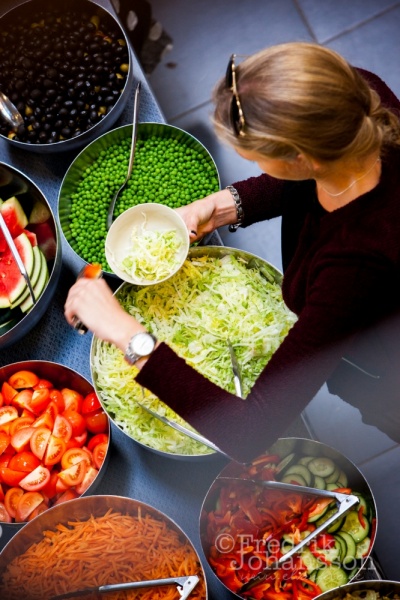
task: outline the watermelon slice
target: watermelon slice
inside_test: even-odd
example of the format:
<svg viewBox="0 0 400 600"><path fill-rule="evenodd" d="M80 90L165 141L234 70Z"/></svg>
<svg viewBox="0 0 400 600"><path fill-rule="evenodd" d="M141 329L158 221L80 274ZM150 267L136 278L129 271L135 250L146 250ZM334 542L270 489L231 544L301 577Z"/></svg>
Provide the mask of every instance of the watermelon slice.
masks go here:
<svg viewBox="0 0 400 600"><path fill-rule="evenodd" d="M15 238L21 234L28 223L27 217L20 203L16 197L12 197L2 203L0 207L0 210L12 237ZM8 246L3 233L0 230L0 252L7 250Z"/></svg>
<svg viewBox="0 0 400 600"><path fill-rule="evenodd" d="M23 276L20 272L17 264L8 246L6 250L0 254L0 281L2 284L0 288L0 307L5 307L8 298L8 306L11 306L16 299L23 293L27 285ZM29 239L25 233L22 233L14 239L14 243L25 266L28 276L31 276L34 266L34 257L33 248Z"/></svg>

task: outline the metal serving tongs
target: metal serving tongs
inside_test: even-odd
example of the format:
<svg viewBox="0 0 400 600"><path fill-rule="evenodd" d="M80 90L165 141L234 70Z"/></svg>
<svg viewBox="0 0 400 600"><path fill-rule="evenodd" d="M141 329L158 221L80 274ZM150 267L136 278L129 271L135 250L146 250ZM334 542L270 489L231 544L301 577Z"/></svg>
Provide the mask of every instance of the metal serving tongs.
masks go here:
<svg viewBox="0 0 400 600"><path fill-rule="evenodd" d="M24 264L20 256L16 246L5 221L3 216L0 211L0 228L3 234L13 256L17 264L19 270L21 274L24 278L28 287L32 300L33 304L36 304L36 299L32 285Z"/></svg>
<svg viewBox="0 0 400 600"><path fill-rule="evenodd" d="M159 420L179 432L219 453L228 458L231 458L227 455L214 444L206 438L200 434L196 432L191 430L180 424L175 421L172 421L166 417L161 415L149 408L145 405L139 401L135 400L138 405L142 409L153 417ZM144 398L144 392L142 387L142 394Z"/></svg>
<svg viewBox="0 0 400 600"><path fill-rule="evenodd" d="M186 600L199 582L199 578L196 574L191 576L167 578L143 581L104 585L96 587L92 587L63 594L57 595L52 597L51 600L65 600L79 596L97 594L108 593L133 589L169 585L176 585L182 600Z"/></svg>
<svg viewBox="0 0 400 600"><path fill-rule="evenodd" d="M227 342L230 354L231 361L234 380L235 389L236 391L236 395L243 399L243 388L241 374L240 369L234 349L231 341L227 338Z"/></svg>
<svg viewBox="0 0 400 600"><path fill-rule="evenodd" d="M265 481L225 476L219 476L215 481L234 481L242 483L249 482L254 485L275 489L293 491L297 493L307 493L321 497L331 498L336 501L338 511L330 517L328 519L276 561L265 567L261 572L254 576L241 587L237 593L242 593L251 589L256 585L260 583L267 577L271 570L276 570L292 556L297 553L314 538L331 525L335 521L342 516L351 508L359 502L359 498L352 494L346 494L338 492L325 490L281 482L275 481Z"/></svg>
<svg viewBox="0 0 400 600"><path fill-rule="evenodd" d="M139 80L135 91L133 112L132 125L132 130L131 145L128 169L124 182L115 194L110 204L108 209L107 222L107 230L111 227L113 220L113 215L116 202L119 196L123 190L126 186L130 178L132 171L135 152L136 145L137 131L138 115L139 95L141 86L141 82Z"/></svg>

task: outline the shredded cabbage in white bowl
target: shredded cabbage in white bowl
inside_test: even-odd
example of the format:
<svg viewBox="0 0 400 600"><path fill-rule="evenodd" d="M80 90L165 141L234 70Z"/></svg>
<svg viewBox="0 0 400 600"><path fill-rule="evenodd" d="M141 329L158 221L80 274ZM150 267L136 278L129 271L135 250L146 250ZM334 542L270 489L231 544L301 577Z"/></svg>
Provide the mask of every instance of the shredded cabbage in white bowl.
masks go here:
<svg viewBox="0 0 400 600"><path fill-rule="evenodd" d="M248 394L259 375L294 323L296 318L283 302L280 284L281 274L269 264L249 253L224 247L199 247L191 250L181 269L171 278L159 284L139 287L124 283L115 294L121 305L160 340L165 342L189 364L220 387L235 393L230 355L227 340L231 341L241 369L244 395ZM196 456L213 453L210 449L178 432L147 414L136 403L136 399L156 412L189 427L184 421L156 397L135 382L133 368L124 361L123 353L111 345L94 338L92 348L92 373L95 386L104 407L116 425L136 441L153 450L175 456ZM181 395L185 390L177 390Z"/></svg>

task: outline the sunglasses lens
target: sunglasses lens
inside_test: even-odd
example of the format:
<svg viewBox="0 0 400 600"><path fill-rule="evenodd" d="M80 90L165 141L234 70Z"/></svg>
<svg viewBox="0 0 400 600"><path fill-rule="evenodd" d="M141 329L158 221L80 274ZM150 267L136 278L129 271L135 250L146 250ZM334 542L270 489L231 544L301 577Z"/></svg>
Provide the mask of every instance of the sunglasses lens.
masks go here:
<svg viewBox="0 0 400 600"><path fill-rule="evenodd" d="M225 76L226 84L227 89L231 89L233 85L233 77L234 61L234 57L232 56L228 63L228 65L226 71L226 78Z"/></svg>

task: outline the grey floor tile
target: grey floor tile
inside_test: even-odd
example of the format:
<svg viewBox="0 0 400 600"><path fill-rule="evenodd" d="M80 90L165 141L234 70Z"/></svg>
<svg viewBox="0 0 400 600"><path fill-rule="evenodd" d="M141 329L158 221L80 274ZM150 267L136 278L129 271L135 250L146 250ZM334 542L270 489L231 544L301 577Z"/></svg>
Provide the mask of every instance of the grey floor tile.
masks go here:
<svg viewBox="0 0 400 600"><path fill-rule="evenodd" d="M393 0L298 0L299 6L303 13L304 17L315 36L316 40L320 43L325 43L330 39L346 31L353 29L362 23L376 16L399 3Z"/></svg>
<svg viewBox="0 0 400 600"><path fill-rule="evenodd" d="M393 449L360 466L360 468L370 486L376 502L378 518L377 536L374 548L377 556L384 570L386 578L400 582L399 542L400 536L400 520L397 513L397 509L400 504L400 445Z"/></svg>
<svg viewBox="0 0 400 600"><path fill-rule="evenodd" d="M329 393L326 386L323 386L316 396L309 404L303 414L305 420L314 438L335 448L341 452L357 465L363 463L384 452L397 446L395 442L376 428L362 422L359 411L337 397Z"/></svg>
<svg viewBox="0 0 400 600"><path fill-rule="evenodd" d="M152 0L153 13L173 39L173 49L165 57L150 76L150 83L168 120L209 100L212 90L218 79L224 75L229 56L232 52L246 54L252 53L266 46L294 39L310 39L308 31L292 0L271 0L267 1L253 0L189 0ZM168 68L167 64L175 64L175 68Z"/></svg>
<svg viewBox="0 0 400 600"><path fill-rule="evenodd" d="M400 51L400 4L398 7L352 31L339 37L327 45L340 53L353 64L367 69L374 72L384 80L398 97L400 97L400 63L399 59Z"/></svg>

